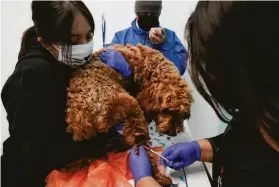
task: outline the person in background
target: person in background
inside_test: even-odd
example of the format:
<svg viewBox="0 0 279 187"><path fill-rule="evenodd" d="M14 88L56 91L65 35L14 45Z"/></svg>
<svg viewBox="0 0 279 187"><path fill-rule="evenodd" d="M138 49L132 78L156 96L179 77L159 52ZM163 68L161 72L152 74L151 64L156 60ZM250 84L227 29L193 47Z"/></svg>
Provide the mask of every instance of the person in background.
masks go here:
<svg viewBox="0 0 279 187"><path fill-rule="evenodd" d="M162 7L162 1L144 1L136 0L135 7L136 19L132 21L131 27L116 33L110 45L120 44L123 45L130 44L135 46L138 44L142 44L155 49L161 51L164 56L174 63L179 70L180 74L183 75L186 69L186 64L188 56L187 52L180 40L178 38L174 31L161 27L159 23L159 18L161 13Z"/></svg>
<svg viewBox="0 0 279 187"><path fill-rule="evenodd" d="M7 119L9 123L9 127L10 137L3 143L3 154L1 158L1 186L6 187L41 187L45 186L45 180L48 173L54 169L59 169L72 162L84 157L99 157L104 156L107 151L105 149L109 134L116 135L116 131L109 132L108 135L100 135L92 140L88 140L81 142L75 142L70 133L66 132L67 124L65 120L65 113L67 105L67 89L70 80L75 69L84 66L89 62L93 49L93 38L95 26L93 18L90 12L86 6L82 1L32 1L32 18L34 25L24 32L22 39L18 60L14 71L5 84L2 91L2 101L7 113ZM128 76L130 71L127 63L121 54L113 51L105 54L105 63L117 71ZM121 64L113 59L122 59Z"/></svg>
<svg viewBox="0 0 279 187"><path fill-rule="evenodd" d="M278 76L279 60L279 28L277 24L279 17L279 2L257 2L199 1L194 11L188 20L186 30L190 56L190 74L194 84L200 93L213 108L221 120L228 123L228 127L222 135L197 141L177 143L166 149L162 155L172 162L167 162L161 159L161 163L177 170L190 165L196 161L213 162L213 179L212 186L233 187L261 187L265 186L272 187L279 187L279 165L279 81ZM158 186L151 177L150 163L141 148L142 154L136 155L131 151L130 166L133 174L139 186L148 186L153 187ZM228 113L232 118L228 117Z"/></svg>

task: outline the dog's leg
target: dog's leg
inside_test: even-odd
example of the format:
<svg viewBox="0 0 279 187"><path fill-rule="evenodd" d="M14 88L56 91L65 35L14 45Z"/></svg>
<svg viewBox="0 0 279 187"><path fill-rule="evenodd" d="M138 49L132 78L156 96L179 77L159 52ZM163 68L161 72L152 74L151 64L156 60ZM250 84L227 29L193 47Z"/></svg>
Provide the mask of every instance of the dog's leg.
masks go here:
<svg viewBox="0 0 279 187"><path fill-rule="evenodd" d="M168 177L162 174L159 170L156 159L154 154L148 151L147 154L150 160L152 168L152 173L155 180L162 186L167 187L171 185L172 184L172 180Z"/></svg>
<svg viewBox="0 0 279 187"><path fill-rule="evenodd" d="M149 139L149 135L148 128L147 124L145 120L141 120L137 118L131 118L127 120L126 121L123 126L123 134L128 144L133 145L140 145L142 144L146 145L148 143Z"/></svg>
<svg viewBox="0 0 279 187"><path fill-rule="evenodd" d="M145 120L138 120L141 118L132 118L127 120L123 127L123 135L125 136L126 140L130 145L134 145L135 152L138 153L139 149L138 150L138 146L143 144L144 145L149 146L149 137L148 126ZM170 178L160 173L159 169L157 165L156 159L153 154L154 153L148 152L147 153L147 154L150 160L152 167L152 173L154 178L160 185L165 186L169 186L173 183L172 182Z"/></svg>

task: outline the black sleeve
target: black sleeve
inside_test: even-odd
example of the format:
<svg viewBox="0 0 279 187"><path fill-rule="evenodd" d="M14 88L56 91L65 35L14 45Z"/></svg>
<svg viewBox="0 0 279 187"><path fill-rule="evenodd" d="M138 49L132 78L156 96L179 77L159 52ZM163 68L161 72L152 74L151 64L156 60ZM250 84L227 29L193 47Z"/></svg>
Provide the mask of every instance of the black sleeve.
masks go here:
<svg viewBox="0 0 279 187"><path fill-rule="evenodd" d="M221 134L214 137L208 138L207 139L210 143L212 147L213 151L213 157L214 159L217 152L220 148L223 140L224 133Z"/></svg>
<svg viewBox="0 0 279 187"><path fill-rule="evenodd" d="M224 133L221 134L214 137L209 138L206 140L209 140L212 145L217 149L219 149L222 143L223 139Z"/></svg>
<svg viewBox="0 0 279 187"><path fill-rule="evenodd" d="M63 126L63 121L57 121L58 117L57 110L57 101L53 100L56 89L49 83L51 82L48 77L43 74L40 75L38 72L29 68L25 68L15 72L9 79L4 88L2 94L2 100L7 112L10 125L10 130L11 134L24 139L42 141L46 142L52 139L56 129Z"/></svg>
<svg viewBox="0 0 279 187"><path fill-rule="evenodd" d="M38 186L44 182L45 178L50 171L63 166L82 157L93 155L102 155L103 146L99 146L103 141L102 137L91 140L80 142L74 142L71 134L65 133L65 119L59 115L66 111L60 111L59 102L54 95L58 93L50 83L52 82L52 76L36 72L28 67L14 73L9 79L2 91L2 97L3 103L8 115L11 137L9 141L10 145L5 146L1 160L4 164L2 170L5 174L2 178L4 184L11 186L11 182L21 181L22 186ZM21 179L17 178L18 175Z"/></svg>

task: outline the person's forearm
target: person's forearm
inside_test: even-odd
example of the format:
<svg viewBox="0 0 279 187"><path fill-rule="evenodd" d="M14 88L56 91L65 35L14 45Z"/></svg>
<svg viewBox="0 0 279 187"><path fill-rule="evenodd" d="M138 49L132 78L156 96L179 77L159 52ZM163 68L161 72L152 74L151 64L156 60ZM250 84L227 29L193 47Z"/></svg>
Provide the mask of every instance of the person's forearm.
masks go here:
<svg viewBox="0 0 279 187"><path fill-rule="evenodd" d="M198 141L201 151L201 154L200 161L207 162L211 162L213 158L213 151L212 147L210 143L207 139L203 139Z"/></svg>
<svg viewBox="0 0 279 187"><path fill-rule="evenodd" d="M136 184L136 187L161 187L161 185L152 177L145 177L141 178Z"/></svg>

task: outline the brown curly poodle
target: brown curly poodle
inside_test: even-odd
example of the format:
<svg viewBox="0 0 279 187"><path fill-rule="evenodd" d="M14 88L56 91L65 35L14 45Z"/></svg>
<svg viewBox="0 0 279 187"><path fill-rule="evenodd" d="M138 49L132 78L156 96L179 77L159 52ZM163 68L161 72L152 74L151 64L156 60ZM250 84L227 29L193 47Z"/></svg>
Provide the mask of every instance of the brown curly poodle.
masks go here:
<svg viewBox="0 0 279 187"><path fill-rule="evenodd" d="M73 134L73 138L77 141L93 138L98 133L108 132L110 128L124 121L123 130L123 134L128 144L136 146L141 144L149 146L148 122L155 119L157 126L157 132L173 135L183 130L183 121L190 116L190 108L192 101L192 97L187 84L180 76L176 67L159 52L139 44L137 47L116 45L107 48L116 50L122 53L127 60L133 72L132 78L128 83L124 81L120 74L101 62L97 56L99 54L95 54L91 62L83 68L77 70L74 74L68 89L68 108L66 112L66 120L69 125L67 130ZM163 186L169 186L171 183L171 179L159 173L153 153L147 152L151 161L154 178ZM132 97L126 90L138 90L137 98Z"/></svg>
<svg viewBox="0 0 279 187"><path fill-rule="evenodd" d="M66 120L69 125L68 127L68 131L73 133L74 140L79 141L85 139L89 139L93 137L98 133L107 132L112 127L120 123L124 120L132 120L131 124L139 123L138 131L143 131L146 135L149 131L143 127L147 126L143 113L136 99L128 94L123 87L123 80L121 75L103 63L95 56L92 61L85 67L76 71L71 79L68 90L68 98L67 102L68 106L66 113ZM132 145L135 144L135 140L128 139L127 142Z"/></svg>
<svg viewBox="0 0 279 187"><path fill-rule="evenodd" d="M146 118L148 122L155 120L157 127L157 132L174 136L183 130L183 122L190 117L190 108L193 101L192 95L187 83L183 80L174 64L166 58L158 51L142 45L134 46L128 44L125 48L121 45L116 45L108 48L121 52L128 62L133 72L133 84L130 84L130 87L136 87L140 90L136 98L144 112Z"/></svg>

